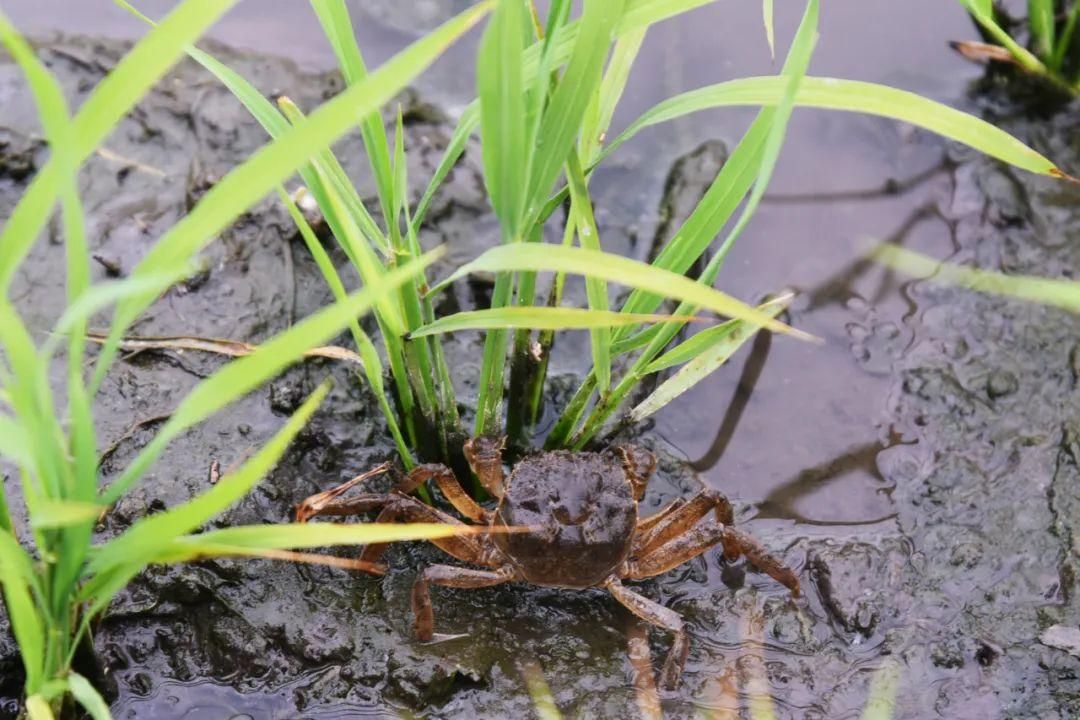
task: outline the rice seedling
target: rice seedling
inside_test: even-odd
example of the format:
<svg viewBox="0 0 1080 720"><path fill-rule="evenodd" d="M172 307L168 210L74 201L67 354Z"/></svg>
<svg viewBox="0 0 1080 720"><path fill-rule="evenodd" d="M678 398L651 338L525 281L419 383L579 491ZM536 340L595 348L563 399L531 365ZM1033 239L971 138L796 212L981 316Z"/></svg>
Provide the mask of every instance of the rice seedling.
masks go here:
<svg viewBox="0 0 1080 720"><path fill-rule="evenodd" d="M95 543L94 527L104 512L142 479L172 440L254 389L321 345L418 278L438 253L411 257L257 347L232 346L232 354L240 355L199 384L179 404L155 436L107 487L101 487L93 400L131 322L171 285L197 272L195 255L226 225L295 170L312 151L329 144L348 127L354 107L377 109L485 12L475 8L401 53L359 84L340 104L331 104L263 148L209 191L194 209L163 236L125 280L90 284L90 258L76 178L81 164L137 100L165 72L199 34L233 3L214 0L186 0L132 49L71 118L59 84L7 20L0 14L0 40L26 74L52 154L9 218L0 237L0 455L18 469L18 486L7 482L0 492L0 586L25 672L25 715L33 720L76 717L78 707L97 720L110 717L93 652L94 625L119 591L147 565L221 557L257 557L358 567L358 561L303 552L316 547L445 536L461 530L437 525L312 526L299 524L257 525L198 531L209 520L240 500L277 462L330 389L324 382L265 445L190 501L139 520L115 537ZM59 200L66 259L67 308L43 341L37 343L8 293L10 283ZM87 323L98 313L114 306L112 325L96 358L87 353ZM66 372L62 389L50 384L50 369L61 352ZM22 508L8 505L17 496Z"/></svg>
<svg viewBox="0 0 1080 720"><path fill-rule="evenodd" d="M604 140L644 38L652 25L702 6L709 0L592 0L575 16L568 0L552 2L545 13L525 0L497 1L477 52L477 97L462 113L442 159L417 203L409 207L403 129L399 118L392 136L370 105L355 113L377 193L370 210L328 148L308 157L299 174L361 280L371 282L419 255L418 235L432 201L473 135L479 133L486 192L500 227L500 243L437 284L419 276L374 308L381 348L358 327L351 328L356 350L365 360L365 376L379 400L402 462L408 467L421 459L452 461L464 432L439 335L467 329L484 331L484 346L471 435L507 435L519 447L528 447L540 412L548 363L557 331L588 329L593 366L543 442L546 448L580 448L596 440L646 377L685 366L626 417L636 421L661 408L719 366L761 327L806 339L806 335L777 321L779 304L754 308L711 288L731 248L750 221L770 179L784 139L787 122L796 106L875 114L913 124L961 142L1030 172L1061 175L1051 162L1002 131L974 117L913 94L879 85L806 75L817 36L817 1L810 1L779 76L730 80L677 95L648 110L608 143ZM597 166L638 133L654 125L707 109L749 105L763 108L688 219L649 265L605 253L588 183ZM274 104L241 76L203 51L189 46L186 51L233 92L273 138L282 138L305 116L287 97ZM310 0L351 91L370 79L344 0ZM495 281L490 307L435 318L431 298L450 282L474 271L493 272ZM339 297L343 284L289 198L281 192L327 283ZM566 308L562 292L567 273L586 277L587 308ZM730 320L671 348L684 327L704 311ZM565 208L561 245L543 242L544 228ZM772 3L764 1L763 16L769 47L774 47ZM618 309L611 305L610 283L633 290ZM547 297L537 297L540 272L555 273ZM665 298L681 301L670 316L656 315ZM707 254L707 267L696 279L685 276ZM384 384L380 352L386 356L391 382Z"/></svg>
<svg viewBox="0 0 1080 720"><path fill-rule="evenodd" d="M26 672L26 713L35 719L71 714L76 702L97 719L109 716L82 663L97 618L126 583L147 564L232 555L350 563L299 552L317 546L439 536L460 530L441 526L258 525L197 532L206 521L242 497L275 463L327 392L319 388L262 449L191 502L139 521L119 537L94 544L95 520L144 476L170 441L347 329L403 464L454 455L462 421L439 335L469 328L486 332L472 434L509 435L521 446L530 443L557 330L589 330L592 367L546 440L547 447L582 447L595 440L646 377L680 367L628 416L636 421L663 407L729 358L760 327L806 339L807 335L776 320L786 297L755 308L712 288L724 261L751 218L770 180L794 107L815 107L877 114L925 127L1033 173L1062 175L1051 162L991 125L942 105L888 87L806 75L817 36L818 1L810 0L779 76L731 80L675 96L648 110L608 144L604 140L644 37L652 25L700 6L708 0L590 0L575 18L569 0L553 0L545 16L522 0L485 0L466 10L369 72L342 0L311 0L348 87L308 115L285 97L274 104L238 74L192 44L233 0L186 0L147 33L72 117L54 79L6 21L0 22L0 39L24 69L36 96L51 155L0 232L0 453L18 466L26 524L0 493L0 581ZM154 438L107 489L99 487L93 399L135 319L169 286L194 271L193 258L244 209L273 190L280 194L336 302L258 347L230 345L228 354L240 354L189 394ZM250 110L272 140L213 187L193 210L160 238L126 280L92 286L76 177L80 166L141 96L185 52L214 75ZM589 183L595 168L638 132L693 112L735 105L761 106L758 115L698 205L651 264L605 253ZM416 205L409 204L403 120L388 134L379 111L447 47L491 12L478 53L477 98L462 114L443 158ZM500 225L500 243L438 283L430 282L418 236L433 198L477 131L488 197ZM37 345L7 295L11 281L59 201L67 258L68 309L46 340ZM364 286L352 295L281 183L297 171ZM491 307L436 318L432 297L450 282L475 270L496 273ZM357 125L376 184L376 201L369 210L329 145ZM116 306L87 379L87 324L94 314ZM59 407L47 370L59 351L66 353L66 408ZM562 293L567 273L585 277L588 308L566 307ZM729 319L672 346L678 335L701 312ZM562 245L543 242L544 227L565 207ZM378 324L378 346L356 319L370 309ZM633 289L619 308L613 307L609 283ZM556 275L547 298L537 298L540 272ZM773 44L771 1L762 8L770 48ZM696 279L686 275L709 252L707 267ZM665 299L680 301L670 315L656 313Z"/></svg>
<svg viewBox="0 0 1080 720"><path fill-rule="evenodd" d="M975 60L1011 63L1028 73L1048 80L1060 89L1072 95L1080 94L1080 39L1075 31L1080 17L1080 2L1065 0L1027 0L1027 18L1022 22L1011 19L991 0L958 0L981 29L987 42L954 42L954 48L964 55ZM1021 31L1026 35L1026 43L1022 43Z"/></svg>

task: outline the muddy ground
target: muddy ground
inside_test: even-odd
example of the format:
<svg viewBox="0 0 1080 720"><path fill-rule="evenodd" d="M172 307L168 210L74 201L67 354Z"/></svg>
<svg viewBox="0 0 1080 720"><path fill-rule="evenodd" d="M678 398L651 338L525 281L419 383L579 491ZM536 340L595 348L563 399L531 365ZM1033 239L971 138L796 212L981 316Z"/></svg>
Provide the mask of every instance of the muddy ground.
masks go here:
<svg viewBox="0 0 1080 720"><path fill-rule="evenodd" d="M850 360L825 371L851 374L851 397L832 397L825 418L841 415L865 376L888 388L880 416L859 418L880 440L762 495L742 496L741 522L799 571L807 598L793 603L776 583L709 555L638 587L686 617L693 644L683 687L663 705L670 717L716 717L751 692L770 694L780 718L858 718L878 667L894 668L899 681L896 718L1060 718L1080 714L1080 658L1038 641L1047 628L1080 624L1076 574L1080 488L1080 319L1063 311L906 280L841 256L829 281L804 290L790 317L797 327L832 320L823 335ZM566 717L628 717L636 712L628 639L640 637L642 627L602 592L556 592L517 585L483 591L435 591L439 629L469 637L428 647L411 639L407 592L418 567L439 555L420 545L392 549L393 572L379 580L331 569L266 562L216 562L146 571L112 606L95 641L119 692L113 707L116 717L162 719L530 716L520 663L539 665ZM81 175L98 275L127 270L209 185L266 140L224 89L191 64L184 64L146 98ZM337 380L331 397L270 478L214 525L286 521L295 502L392 455L372 398L345 368L310 361L175 442L143 483L119 503L100 534L109 537L140 516L181 502L206 486L210 460L227 465L272 435L306 392L329 374ZM1076 189L1009 170L961 149L946 147L947 169L898 241L932 235L937 256L1018 273L1070 278L1080 264L1080 204ZM204 253L206 272L168 293L137 325L140 335L193 334L259 342L330 300L284 210L268 199L254 207ZM221 361L197 354L144 353L117 364L97 402L106 484L150 437L160 418ZM434 205L422 242L450 245L440 273L495 241L495 224L483 200L478 153L468 152ZM0 64L0 214L6 216L44 156L30 98L15 66ZM666 197L646 197L655 221L604 216L610 249L646 256L667 215L685 214L726 153L712 142L674 166ZM49 235L26 262L12 293L29 325L43 335L62 307L62 248ZM799 498L807 493L838 507L849 499L836 479L852 464L868 466L886 517L862 528L799 521ZM123 44L69 37L45 42L43 55L77 103L119 58ZM287 93L308 109L340 88L337 76L304 74L289 62L214 49L269 95ZM1001 116L1007 126L1074 174L1080 169L1080 104L1035 122ZM437 109L405 95L410 171L419 192L451 130ZM699 483L675 437L643 427L638 439L661 454L661 470L645 504L651 509ZM479 338L461 334L447 345L465 404L479 364ZM0 632L0 717L13 717L19 682L14 644ZM759 342L746 365L726 369L745 395L773 391L753 384L753 363L769 353ZM483 281L456 285L442 309L469 307L487 298ZM815 402L812 376L785 387L790 403ZM341 145L366 196L372 188L358 161L358 138ZM704 395L689 410L716 415L721 399ZM558 365L556 388L581 369L572 360ZM668 638L651 634L654 664L668 647ZM785 437L764 437L762 448L783 455ZM575 358L584 340L568 336L560 346Z"/></svg>

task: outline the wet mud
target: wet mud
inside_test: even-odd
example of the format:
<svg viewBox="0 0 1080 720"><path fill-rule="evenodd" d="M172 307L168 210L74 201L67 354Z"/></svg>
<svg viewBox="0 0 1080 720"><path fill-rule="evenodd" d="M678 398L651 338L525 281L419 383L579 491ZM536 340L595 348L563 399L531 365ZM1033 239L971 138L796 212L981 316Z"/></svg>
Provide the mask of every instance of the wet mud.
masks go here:
<svg viewBox="0 0 1080 720"><path fill-rule="evenodd" d="M824 336L826 348L789 350L782 340L756 342L685 406L633 431L632 438L657 452L661 461L642 513L709 483L736 494L740 524L797 569L807 597L793 603L780 585L712 553L634 588L684 615L692 641L683 686L661 704L670 718L713 718L769 697L779 718L858 718L884 666L898 678L895 718L1058 718L1080 714L1080 658L1045 641L1049 627L1077 627L1077 558L1080 530L1080 317L1041 306L913 281L862 262L845 248L827 254L829 271L799 285L790 321ZM381 580L328 568L257 561L221 561L147 570L113 603L96 637L96 647L117 687L115 717L169 720L385 717L529 717L533 710L520 669L525 662L541 668L564 715L575 718L630 717L638 713L630 643L640 657L642 626L602 591L559 591L516 585L474 591L434 590L438 629L465 637L427 646L412 639L408 591L419 567L442 559L437 551L417 543L390 549L391 572ZM329 399L269 478L212 526L285 521L298 501L393 455L373 399L347 368L311 360L175 441L145 480L119 503L99 532L103 539L206 488L209 462L232 463L271 436L304 395L328 375L337 381ZM206 188L265 141L262 131L211 77L185 62L154 90L89 163L81 177L98 277L127 270ZM890 229L894 240L941 257L1014 273L1070 278L1080 264L1080 200L1075 188L1022 174L932 139L920 151L940 162L911 217ZM192 334L259 342L331 300L284 210L268 198L252 208L204 252L205 272L162 297L134 329L143 335ZM194 353L144 352L116 364L97 403L106 485L147 441L163 415L222 360ZM601 216L610 249L645 258L690 206L727 152L713 141L672 164L670 177L639 199L647 217L610 211ZM483 199L478 153L472 148L437 197L421 242L450 247L438 275L496 241L497 227ZM0 64L0 216L6 216L44 156L30 97L13 63ZM50 233L24 265L12 293L35 333L45 333L62 308L62 250ZM269 95L287 93L308 109L341 88L337 75L307 73L288 62L210 47ZM77 37L44 41L43 54L76 105L124 51L124 44ZM1008 128L1074 173L1080 170L1080 104L1034 122L993 109ZM405 96L410 172L418 196L452 130L441 113L411 92ZM835 428L837 454L782 478L813 435L770 433L757 408L793 413L800 404ZM447 343L463 403L470 402L480 359L479 336L461 333ZM0 715L13 718L19 683L16 651L0 616ZM586 355L586 339L568 334L558 342L552 395L565 394ZM483 302L489 290L482 280L457 284L443 302L443 313ZM341 154L366 197L374 188L361 166L359 137L349 137ZM648 635L654 668L669 647L669 637ZM756 488L738 482L748 464L767 483ZM798 359L816 351L829 360L794 371ZM710 442L693 423L699 416L720 429ZM874 412L862 412L868 391L881 399ZM755 291L776 289L770 276Z"/></svg>

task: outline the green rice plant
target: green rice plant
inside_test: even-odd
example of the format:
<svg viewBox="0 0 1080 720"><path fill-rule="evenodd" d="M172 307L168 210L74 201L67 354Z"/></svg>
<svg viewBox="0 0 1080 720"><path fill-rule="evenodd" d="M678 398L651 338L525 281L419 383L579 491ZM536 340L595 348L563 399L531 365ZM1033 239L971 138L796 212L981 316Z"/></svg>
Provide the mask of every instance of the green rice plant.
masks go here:
<svg viewBox="0 0 1080 720"><path fill-rule="evenodd" d="M954 42L954 47L964 55L979 60L989 60L1012 63L1031 74L1047 79L1059 88L1072 95L1080 94L1080 39L1075 31L1080 20L1080 3L1075 0L1028 0L1026 21L1027 39L1025 46L1010 33L1012 23L1003 23L1001 15L992 0L957 0L967 11L990 42Z"/></svg>
<svg viewBox="0 0 1080 720"><path fill-rule="evenodd" d="M557 332L575 328L589 331L592 366L544 442L547 448L581 448L595 440L646 377L672 370L676 374L627 416L633 421L657 411L725 361L760 327L808 338L776 320L777 304L757 309L711 289L731 248L751 220L772 175L794 108L813 107L874 114L921 126L1037 174L1063 175L1050 161L986 122L916 95L880 85L806 75L817 36L818 2L810 0L779 76L730 80L677 95L651 108L608 142L607 131L649 27L706 4L709 0L589 0L576 17L570 0L553 0L544 15L528 0L489 0L443 26L476 21L469 13L494 9L477 50L477 97L462 113L441 161L414 207L406 198L405 148L400 120L392 137L369 104L353 112L376 183L376 200L369 210L329 148L309 153L298 170L333 234L363 282L372 282L420 253L417 237L432 200L474 134L479 134L486 190L500 229L500 243L438 284L420 276L374 310L380 332L375 341L353 327L355 350L365 358L366 379L377 394L403 462L452 457L462 421L438 335L466 329L485 332L472 435L508 435L520 447L527 446L540 411L548 361ZM701 110L748 105L762 109L691 215L650 265L605 253L589 185L593 171L621 145L648 128ZM273 138L281 138L305 119L301 110L284 98L276 106L235 72L198 48L186 50L234 93ZM310 0L351 92L370 79L343 0ZM435 318L431 298L450 281L477 270L495 273L491 307ZM338 297L345 285L294 208L292 214L327 283ZM585 276L588 308L565 308L562 293L567 273ZM681 330L704 312L731 319L671 348ZM561 244L543 242L545 228L566 207ZM774 48L772 2L762 3L767 42ZM538 273L555 273L548 296L537 297ZM611 283L632 291L619 308L611 305ZM666 298L680 301L672 315L656 314ZM684 277L707 254L709 263L697 278ZM391 380L384 390L380 355L385 355Z"/></svg>
<svg viewBox="0 0 1080 720"><path fill-rule="evenodd" d="M140 481L172 440L254 389L395 296L401 287L412 285L439 253L410 257L245 355L228 363L198 385L181 401L156 435L108 487L100 487L93 398L132 320L172 284L197 272L196 253L237 216L345 130L356 107L375 110L437 56L483 9L414 44L364 80L343 100L289 129L228 175L156 243L130 275L122 281L91 284L83 215L76 183L80 165L138 99L231 2L186 0L131 50L71 118L58 83L7 20L0 14L0 40L26 73L52 154L18 203L0 237L0 456L17 467L23 509L13 513L9 501L14 484L0 488L0 587L25 671L25 715L33 720L75 716L77 705L96 720L109 717L108 706L93 681L98 680L92 638L95 623L118 592L147 565L220 557L262 557L358 567L358 561L301 552L314 547L439 537L454 533L453 527L432 525L315 526L295 524L246 526L199 532L207 522L242 498L275 465L330 388L322 384L262 448L189 502L141 519L110 540L95 543L93 527L115 502ZM66 254L67 308L45 340L37 344L8 295L9 285L59 199ZM115 305L111 329L96 359L86 353L86 328L90 318ZM59 352L67 353L64 388L50 384L50 369ZM66 408L56 401L66 393Z"/></svg>

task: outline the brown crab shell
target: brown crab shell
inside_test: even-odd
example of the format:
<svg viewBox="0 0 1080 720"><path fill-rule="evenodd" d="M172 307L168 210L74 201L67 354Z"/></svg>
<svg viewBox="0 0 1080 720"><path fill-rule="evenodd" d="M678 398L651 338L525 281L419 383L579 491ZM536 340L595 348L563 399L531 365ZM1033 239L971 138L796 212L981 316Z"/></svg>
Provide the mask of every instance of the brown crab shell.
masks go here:
<svg viewBox="0 0 1080 720"><path fill-rule="evenodd" d="M605 581L629 554L637 518L637 509L629 480L621 463L610 453L554 451L529 456L517 464L509 478L504 496L497 509L497 522L507 525L536 527L535 532L494 536L499 547L527 581L540 586L575 588L593 587Z"/></svg>

